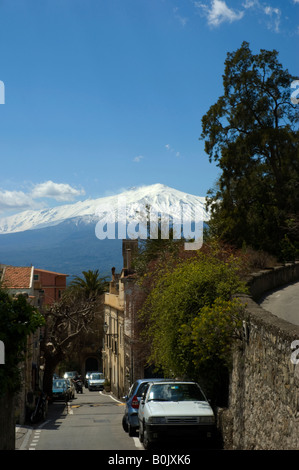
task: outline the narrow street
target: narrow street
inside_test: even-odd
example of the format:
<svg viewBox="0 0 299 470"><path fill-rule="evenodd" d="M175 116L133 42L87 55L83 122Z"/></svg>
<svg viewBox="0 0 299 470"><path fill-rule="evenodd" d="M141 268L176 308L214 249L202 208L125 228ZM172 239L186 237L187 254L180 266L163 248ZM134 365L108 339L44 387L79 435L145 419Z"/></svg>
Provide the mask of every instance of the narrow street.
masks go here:
<svg viewBox="0 0 299 470"><path fill-rule="evenodd" d="M124 412L124 403L116 398L111 394L104 392L90 391L84 388L83 394L76 394L75 398L67 404L58 401L51 404L45 421L38 423L34 426L25 428L26 433L22 435L18 430L16 434L16 450L62 450L66 451L79 450L89 450L112 451L112 458L119 452L127 451L133 456L144 450L138 436L131 437L122 429L122 420ZM188 452L195 452L208 449L195 439L195 442L177 440L173 442L165 443L157 446L157 452L178 452L184 456Z"/></svg>
<svg viewBox="0 0 299 470"><path fill-rule="evenodd" d="M143 450L142 446L139 442L138 437L134 438L130 437L122 430L122 419L124 408L123 403L112 396L101 392L92 392L84 388L83 394L76 394L75 398L66 405L61 402L55 402L49 406L49 411L46 420L36 425L22 445L20 450L136 450Z"/></svg>

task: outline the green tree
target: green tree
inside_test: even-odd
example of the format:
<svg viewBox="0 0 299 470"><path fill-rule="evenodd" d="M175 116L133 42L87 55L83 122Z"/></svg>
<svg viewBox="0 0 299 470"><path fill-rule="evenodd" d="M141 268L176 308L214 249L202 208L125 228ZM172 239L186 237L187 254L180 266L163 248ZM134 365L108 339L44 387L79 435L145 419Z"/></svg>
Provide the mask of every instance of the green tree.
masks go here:
<svg viewBox="0 0 299 470"><path fill-rule="evenodd" d="M158 233L158 238L154 239L148 238L143 240L139 243L139 247L138 254L134 257L133 262L133 268L140 277L147 273L150 267L157 263L165 262L169 257L177 256L183 245L183 241L180 239L173 239L173 232L171 228L169 231L169 238L165 239L161 238L161 231L159 228Z"/></svg>
<svg viewBox="0 0 299 470"><path fill-rule="evenodd" d="M230 254L226 259L218 248L209 253L199 252L190 259L178 261L177 265L165 272L155 283L145 302L141 312L141 317L145 323L144 335L151 347L150 361L163 370L166 375L179 376L186 375L193 378L198 378L203 370L209 368L214 371L219 367L228 366L232 339L239 334L240 326L240 309L236 302L231 300L232 295L237 292L246 291L245 286L240 278L240 273L243 266L243 259Z"/></svg>
<svg viewBox="0 0 299 470"><path fill-rule="evenodd" d="M57 365L71 352L79 337L87 333L91 330L96 315L102 307L102 296L106 290L107 284L104 278L99 276L99 271L82 271L83 277L77 276L63 293L61 300L48 308L45 314L46 322L43 342L41 345L45 361L45 366L43 384L44 391L51 397L52 393L52 382L53 374Z"/></svg>
<svg viewBox="0 0 299 470"><path fill-rule="evenodd" d="M27 302L25 296L20 295L15 298L11 297L7 292L0 287L0 340L5 344L5 364L0 366L0 449L14 449L15 443L15 437L14 404L15 394L20 390L21 384L20 366L25 357L27 346L27 337L45 323L41 314Z"/></svg>
<svg viewBox="0 0 299 470"><path fill-rule="evenodd" d="M240 247L244 241L255 249L263 249L274 254L279 254L280 241L287 235L290 243L299 246L299 144L299 106L292 104L290 96L291 83L295 78L279 64L277 51L262 50L256 55L252 53L247 42L243 42L238 51L227 54L223 79L224 93L202 118L202 132L201 137L205 142L205 150L211 160L216 161L222 172L216 186L209 193L209 207L211 212L210 231L223 239Z"/></svg>
<svg viewBox="0 0 299 470"><path fill-rule="evenodd" d="M107 289L107 284L106 277L99 277L99 270L92 271L92 270L82 271L83 277L76 276L70 284L70 290L69 290L72 294L76 293L76 295L81 296L81 295L86 299L94 299L98 296L104 293Z"/></svg>

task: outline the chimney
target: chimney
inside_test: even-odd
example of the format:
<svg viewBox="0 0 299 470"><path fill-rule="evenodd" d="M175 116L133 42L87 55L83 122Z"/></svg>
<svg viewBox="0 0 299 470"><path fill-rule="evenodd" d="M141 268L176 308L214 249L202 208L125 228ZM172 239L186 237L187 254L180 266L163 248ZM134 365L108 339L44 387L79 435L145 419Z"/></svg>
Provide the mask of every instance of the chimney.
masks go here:
<svg viewBox="0 0 299 470"><path fill-rule="evenodd" d="M132 261L134 257L138 252L138 240L125 240L125 238L122 242L122 248L123 264L123 268L126 269L131 269L132 267Z"/></svg>
<svg viewBox="0 0 299 470"><path fill-rule="evenodd" d="M115 267L113 267L111 268L112 276L112 281L115 281Z"/></svg>
<svg viewBox="0 0 299 470"><path fill-rule="evenodd" d="M129 247L126 251L126 267L129 271L131 269L131 265L132 257L131 249Z"/></svg>

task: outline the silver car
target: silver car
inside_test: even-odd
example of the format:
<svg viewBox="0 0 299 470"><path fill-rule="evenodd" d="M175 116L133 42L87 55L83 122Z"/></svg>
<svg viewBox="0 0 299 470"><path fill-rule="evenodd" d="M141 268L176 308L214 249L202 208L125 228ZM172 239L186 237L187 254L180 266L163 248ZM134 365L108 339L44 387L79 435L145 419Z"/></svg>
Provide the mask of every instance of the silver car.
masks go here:
<svg viewBox="0 0 299 470"><path fill-rule="evenodd" d="M103 373L97 372L91 374L88 380L88 387L89 391L95 390L99 390L99 391L104 389L105 378Z"/></svg>

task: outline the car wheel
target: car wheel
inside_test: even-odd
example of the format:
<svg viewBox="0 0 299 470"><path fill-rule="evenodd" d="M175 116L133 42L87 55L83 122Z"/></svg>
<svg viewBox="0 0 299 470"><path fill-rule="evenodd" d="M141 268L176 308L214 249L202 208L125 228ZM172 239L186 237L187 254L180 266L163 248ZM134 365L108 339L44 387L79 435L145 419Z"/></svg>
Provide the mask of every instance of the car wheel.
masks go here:
<svg viewBox="0 0 299 470"><path fill-rule="evenodd" d="M131 437L135 436L135 432L136 432L134 427L131 426L129 422L128 427L128 433L130 437Z"/></svg>
<svg viewBox="0 0 299 470"><path fill-rule="evenodd" d="M122 426L125 432L128 432L128 426L126 418L126 417L124 414L122 421Z"/></svg>
<svg viewBox="0 0 299 470"><path fill-rule="evenodd" d="M152 447L152 441L149 440L149 438L147 430L145 425L144 424L143 435L143 445L145 450L150 450Z"/></svg>
<svg viewBox="0 0 299 470"><path fill-rule="evenodd" d="M139 440L142 444L144 439L143 430L143 426L139 425Z"/></svg>

